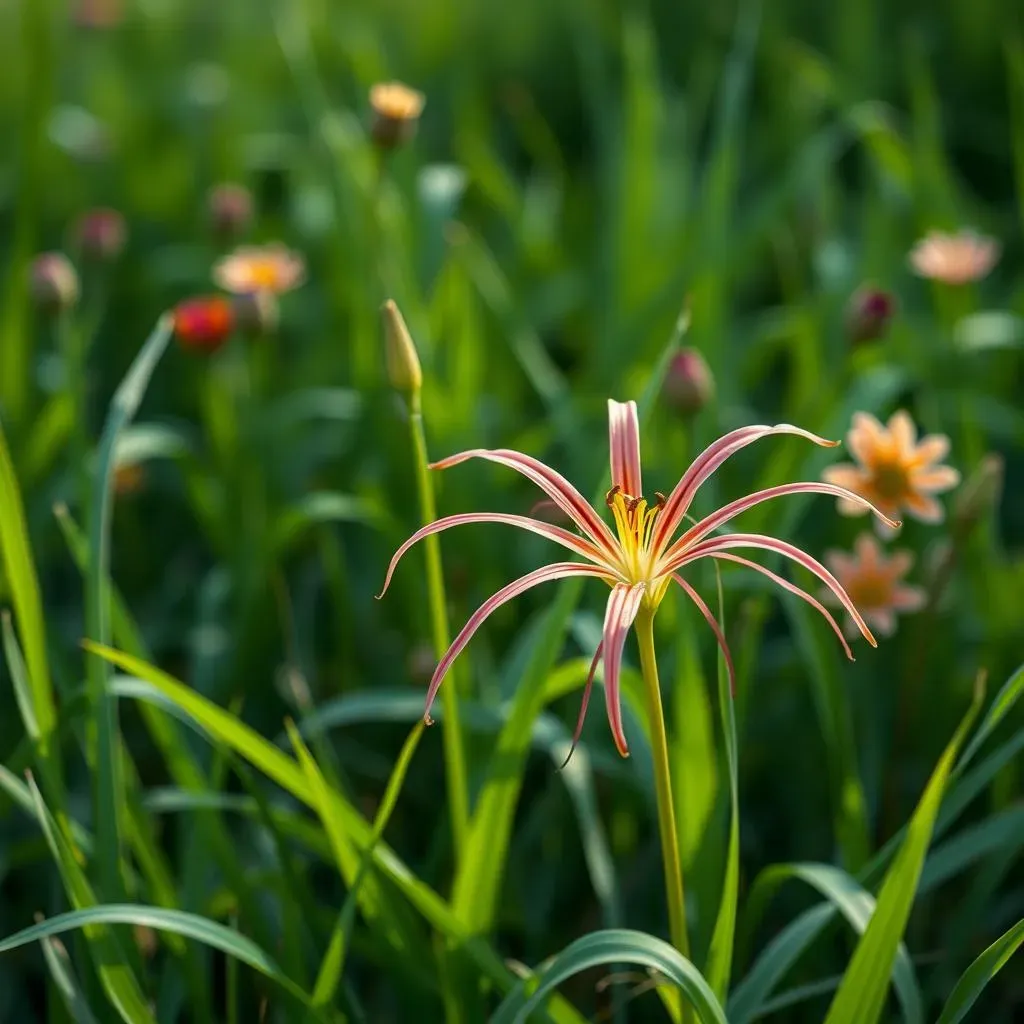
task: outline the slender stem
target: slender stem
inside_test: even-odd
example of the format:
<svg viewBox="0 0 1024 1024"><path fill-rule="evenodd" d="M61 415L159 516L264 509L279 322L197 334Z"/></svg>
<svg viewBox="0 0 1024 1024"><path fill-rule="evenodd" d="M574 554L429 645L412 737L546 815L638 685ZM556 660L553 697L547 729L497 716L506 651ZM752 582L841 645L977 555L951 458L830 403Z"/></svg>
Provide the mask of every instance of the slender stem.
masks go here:
<svg viewBox="0 0 1024 1024"><path fill-rule="evenodd" d="M683 877L671 780L667 737L653 637L654 612L644 607L636 619L636 629L639 641L641 667L648 704L651 732L651 742L656 789L658 820L661 841L668 907L671 942L683 956L689 958Z"/></svg>
<svg viewBox="0 0 1024 1024"><path fill-rule="evenodd" d="M449 677L441 692L444 717L443 733L446 773L456 864L460 859L468 834L469 807L466 762L459 712L459 700L454 673L449 672ZM439 659L449 647L450 639L439 540L435 534L424 539L432 638L436 655ZM418 396L414 396L409 421L416 466L416 477L421 519L425 525L437 518L435 498L431 476L422 416Z"/></svg>

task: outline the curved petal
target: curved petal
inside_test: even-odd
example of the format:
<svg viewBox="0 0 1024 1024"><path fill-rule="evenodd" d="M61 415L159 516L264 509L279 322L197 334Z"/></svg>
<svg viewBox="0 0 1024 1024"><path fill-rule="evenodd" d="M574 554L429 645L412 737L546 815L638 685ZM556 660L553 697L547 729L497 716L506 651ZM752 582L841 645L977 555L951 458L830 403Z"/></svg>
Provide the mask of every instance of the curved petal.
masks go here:
<svg viewBox="0 0 1024 1024"><path fill-rule="evenodd" d="M689 546L695 544L742 512L763 502L788 494L815 493L834 496L865 507L893 527L899 527L900 523L887 517L865 498L847 488L828 483L814 482L800 482L776 486L758 491L730 503L701 520L680 537L664 554L663 558L671 558Z"/></svg>
<svg viewBox="0 0 1024 1024"><path fill-rule="evenodd" d="M724 552L710 555L717 560L725 560L743 565L748 568L758 571L789 592L804 600L819 612L824 617L838 637L847 656L851 661L855 659L841 628L827 608L818 600L810 594L781 576L753 561L740 556Z"/></svg>
<svg viewBox="0 0 1024 1024"><path fill-rule="evenodd" d="M668 543L685 515L696 492L702 484L729 457L760 438L773 434L790 434L800 436L824 447L836 447L840 442L829 440L789 424L780 424L772 426L757 425L740 428L725 435L707 447L694 461L683 475L669 496L656 525L652 539L652 549L656 551Z"/></svg>
<svg viewBox="0 0 1024 1024"><path fill-rule="evenodd" d="M506 449L471 449L430 464L431 469L447 469L473 458L481 458L513 469L529 479L548 495L577 525L593 542L614 557L617 549L617 543L608 526L577 489L558 472L536 459L522 453Z"/></svg>
<svg viewBox="0 0 1024 1024"><path fill-rule="evenodd" d="M948 490L960 483L960 472L953 467L942 465L911 472L910 484L914 489L934 493Z"/></svg>
<svg viewBox="0 0 1024 1024"><path fill-rule="evenodd" d="M573 734L570 749L565 760L560 767L560 770L565 768L572 756L581 736L589 703L594 677L603 652L603 641L598 645L589 668L577 721Z"/></svg>
<svg viewBox="0 0 1024 1024"><path fill-rule="evenodd" d="M623 583L615 584L607 602L602 641L605 672L605 690L607 713L614 741L621 756L628 757L628 748L623 729L619 681L622 656L626 636L636 617L647 585L642 582L631 586Z"/></svg>
<svg viewBox="0 0 1024 1024"><path fill-rule="evenodd" d="M643 495L640 455L639 426L636 403L632 401L622 403L608 399L609 441L612 486L617 486L627 495L638 497Z"/></svg>
<svg viewBox="0 0 1024 1024"><path fill-rule="evenodd" d="M704 541L690 549L676 560L676 564L666 567L665 572L673 571L696 559L734 548L758 548L775 552L791 559L805 567L829 588L856 623L862 634L873 647L878 645L858 610L838 580L819 562L807 553L787 542L761 534L740 534L736 533Z"/></svg>
<svg viewBox="0 0 1024 1024"><path fill-rule="evenodd" d="M734 664L728 644L719 624L704 601L688 582L683 579L679 574L673 573L672 578L682 587L704 616L714 633L726 663L730 684L730 692L735 698L736 688L736 676Z"/></svg>
<svg viewBox="0 0 1024 1024"><path fill-rule="evenodd" d="M921 439L913 453L911 464L916 467L923 467L933 463L941 461L948 456L950 449L950 440L948 436L940 434L930 434Z"/></svg>
<svg viewBox="0 0 1024 1024"><path fill-rule="evenodd" d="M430 710L439 688L450 666L488 616L503 604L529 589L541 583L578 575L608 578L607 572L594 566L580 563L565 562L555 563L539 568L508 584L485 601L473 614L440 660L433 674L427 693L424 720L431 725Z"/></svg>
<svg viewBox="0 0 1024 1024"><path fill-rule="evenodd" d="M615 572L614 567L608 563L603 553L590 542L558 526L520 515L496 513L466 513L441 518L419 529L401 545L391 559L382 590L377 598L383 597L387 590L398 562L412 546L429 535L438 533L455 526L483 522L491 522L515 526L537 534L553 541L591 560L611 573Z"/></svg>

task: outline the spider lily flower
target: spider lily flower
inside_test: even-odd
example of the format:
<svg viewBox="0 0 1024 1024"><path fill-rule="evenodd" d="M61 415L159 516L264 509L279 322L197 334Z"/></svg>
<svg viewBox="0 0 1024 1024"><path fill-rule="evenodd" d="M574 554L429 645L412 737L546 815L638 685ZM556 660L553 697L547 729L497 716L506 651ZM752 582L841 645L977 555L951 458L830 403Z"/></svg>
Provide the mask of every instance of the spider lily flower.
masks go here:
<svg viewBox="0 0 1024 1024"><path fill-rule="evenodd" d="M301 255L280 243L271 243L260 246L241 246L217 262L213 271L213 277L217 285L226 291L236 294L259 292L282 294L300 286L305 278L305 261Z"/></svg>
<svg viewBox="0 0 1024 1024"><path fill-rule="evenodd" d="M667 497L656 492L653 503L643 497L637 405L609 401L609 437L612 486L605 499L613 522L611 527L568 480L550 467L528 455L508 449L472 449L431 464L433 469L448 469L471 459L482 459L513 469L534 483L577 526L578 533L549 522L514 514L482 512L446 516L421 528L400 547L391 560L380 597L386 592L400 558L420 539L455 526L479 522L502 523L533 532L562 546L585 561L562 561L543 566L506 585L477 608L436 667L426 697L425 720L430 723L430 709L447 670L490 614L513 598L542 583L574 576L596 577L610 586L601 641L590 668L574 740L580 735L596 667L603 659L607 715L616 747L624 757L629 753L621 716L619 676L625 638L639 613L654 614L673 581L688 595L712 628L726 661L731 681L736 678L728 645L710 609L684 576L686 568L704 557L733 562L755 569L807 602L824 616L852 659L840 626L817 598L735 551L759 549L783 556L805 567L832 593L870 643L876 645L873 635L841 584L824 565L794 545L769 536L747 533L715 533L743 511L786 494L817 493L835 496L864 507L896 526L864 498L838 485L819 482L792 483L768 488L731 502L678 534L699 487L731 456L761 438L775 434L797 435L827 448L839 444L789 424L749 426L732 431L710 445L693 462Z"/></svg>

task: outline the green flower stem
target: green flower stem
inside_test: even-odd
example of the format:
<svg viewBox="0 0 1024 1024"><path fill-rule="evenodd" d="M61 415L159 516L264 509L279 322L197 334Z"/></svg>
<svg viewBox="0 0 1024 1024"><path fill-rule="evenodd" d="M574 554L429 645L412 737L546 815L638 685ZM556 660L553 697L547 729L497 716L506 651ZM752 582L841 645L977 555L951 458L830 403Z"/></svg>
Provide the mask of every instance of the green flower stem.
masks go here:
<svg viewBox="0 0 1024 1024"><path fill-rule="evenodd" d="M687 931L683 877L671 780L667 737L654 644L653 627L654 611L643 607L636 620L636 629L639 641L641 669L647 698L651 732L651 743L655 780L659 829L661 841L668 907L671 942L683 956L689 958L689 945Z"/></svg>
<svg viewBox="0 0 1024 1024"><path fill-rule="evenodd" d="M456 864L460 860L468 835L469 810L466 760L459 714L459 698L452 672L441 693L444 716L443 736L447 784ZM424 539L432 638L436 654L439 659L449 647L450 639L439 539L435 534ZM422 523L427 524L437 519L435 496L429 466L426 441L418 394L412 396L409 421L416 466L416 480Z"/></svg>

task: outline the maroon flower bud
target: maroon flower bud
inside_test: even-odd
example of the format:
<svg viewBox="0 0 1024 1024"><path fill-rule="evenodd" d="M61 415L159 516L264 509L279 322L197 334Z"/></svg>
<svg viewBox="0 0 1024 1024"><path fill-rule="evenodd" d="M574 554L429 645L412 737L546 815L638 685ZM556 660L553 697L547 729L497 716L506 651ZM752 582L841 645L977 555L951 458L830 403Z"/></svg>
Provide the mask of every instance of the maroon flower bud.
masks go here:
<svg viewBox="0 0 1024 1024"><path fill-rule="evenodd" d="M83 214L75 226L74 238L83 258L97 262L107 262L116 259L123 251L126 241L126 227L124 218L117 210L105 208L96 208Z"/></svg>
<svg viewBox="0 0 1024 1024"><path fill-rule="evenodd" d="M80 289L78 275L74 267L65 255L59 252L47 252L36 257L32 264L30 272L30 286L33 299L39 308L48 312L55 312L73 307L78 301Z"/></svg>
<svg viewBox="0 0 1024 1024"><path fill-rule="evenodd" d="M870 285L860 287L851 297L846 308L846 330L849 341L855 345L880 339L885 333L896 309L896 298L890 293Z"/></svg>
<svg viewBox="0 0 1024 1024"><path fill-rule="evenodd" d="M212 187L208 197L208 210L214 232L220 237L226 239L234 239L241 235L249 225L253 215L253 200L250 191L240 184L228 182Z"/></svg>
<svg viewBox="0 0 1024 1024"><path fill-rule="evenodd" d="M714 394L714 380L709 367L701 353L694 348L684 348L674 356L669 366L663 386L663 398L676 412L685 417L693 416L706 406Z"/></svg>

